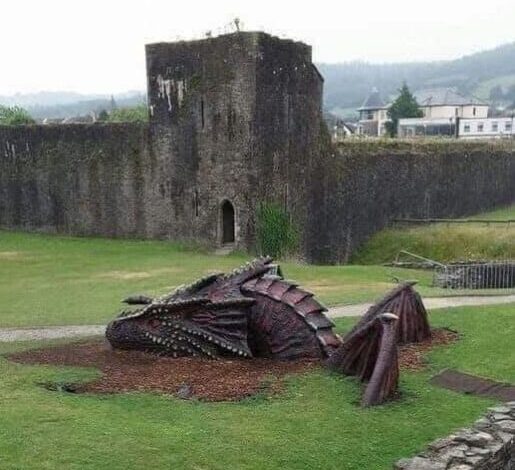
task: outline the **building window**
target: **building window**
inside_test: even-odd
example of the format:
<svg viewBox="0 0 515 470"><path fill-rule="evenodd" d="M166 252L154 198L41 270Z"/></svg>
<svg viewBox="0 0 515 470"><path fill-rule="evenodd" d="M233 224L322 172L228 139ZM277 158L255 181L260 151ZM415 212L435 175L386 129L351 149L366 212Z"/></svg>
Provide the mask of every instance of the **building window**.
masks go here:
<svg viewBox="0 0 515 470"><path fill-rule="evenodd" d="M373 120L374 118L374 113L371 111L367 111L366 114L366 119L369 120Z"/></svg>
<svg viewBox="0 0 515 470"><path fill-rule="evenodd" d="M470 131L470 124L465 124L464 127L464 131L465 133L469 133Z"/></svg>
<svg viewBox="0 0 515 470"><path fill-rule="evenodd" d="M510 132L512 131L512 123L510 122L506 122L505 125L505 131Z"/></svg>
<svg viewBox="0 0 515 470"><path fill-rule="evenodd" d="M477 132L483 132L484 128L484 124L482 123L478 123L477 128Z"/></svg>
<svg viewBox="0 0 515 470"><path fill-rule="evenodd" d="M492 122L492 132L498 132L498 123L496 122Z"/></svg>
<svg viewBox="0 0 515 470"><path fill-rule="evenodd" d="M459 108L455 108L455 117L458 117L459 115Z"/></svg>
<svg viewBox="0 0 515 470"><path fill-rule="evenodd" d="M473 107L473 116L476 116L476 107Z"/></svg>

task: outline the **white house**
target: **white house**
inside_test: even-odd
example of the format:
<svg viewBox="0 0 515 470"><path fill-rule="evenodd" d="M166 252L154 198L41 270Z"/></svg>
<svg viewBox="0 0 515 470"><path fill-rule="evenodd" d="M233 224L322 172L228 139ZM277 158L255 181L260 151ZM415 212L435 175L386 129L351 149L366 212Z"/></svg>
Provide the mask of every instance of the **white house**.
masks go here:
<svg viewBox="0 0 515 470"><path fill-rule="evenodd" d="M414 96L417 102L424 113L424 118L429 119L472 118L486 118L488 115L489 105L474 97L463 94L452 88L435 88L433 89L427 89L414 92Z"/></svg>
<svg viewBox="0 0 515 470"><path fill-rule="evenodd" d="M413 137L436 136L441 136L454 137L456 134L456 118L429 118L424 117L420 118L409 118L399 119L398 126L398 137Z"/></svg>
<svg viewBox="0 0 515 470"><path fill-rule="evenodd" d="M375 87L358 110L360 116L357 131L358 135L376 136L376 137L384 135L386 133L385 124L388 120L387 109L388 111L388 105L386 105L382 99L378 90Z"/></svg>
<svg viewBox="0 0 515 470"><path fill-rule="evenodd" d="M423 118L412 118L400 119L398 125L398 137L431 136L448 136L452 137L457 135L456 123L462 119L487 119L489 109L489 105L474 97L463 94L452 88L437 88L431 89L421 90L414 93L416 100L424 114Z"/></svg>
<svg viewBox="0 0 515 470"><path fill-rule="evenodd" d="M452 88L433 88L414 92L414 96L423 113L423 117L400 119L398 126L398 137L430 136L457 136L456 122L461 119L487 119L489 110L488 104L474 97L465 95ZM385 125L388 120L388 105L384 103L377 89L374 88L358 110L360 114L360 118L356 134L372 136L383 136L386 132Z"/></svg>
<svg viewBox="0 0 515 470"><path fill-rule="evenodd" d="M356 131L356 127L355 124L346 122L342 120L337 120L334 126L333 125L332 140L334 142L340 142L354 135Z"/></svg>
<svg viewBox="0 0 515 470"><path fill-rule="evenodd" d="M474 139L511 138L515 137L514 126L514 117L497 117L495 118L479 118L459 119L458 130L458 137L462 139Z"/></svg>

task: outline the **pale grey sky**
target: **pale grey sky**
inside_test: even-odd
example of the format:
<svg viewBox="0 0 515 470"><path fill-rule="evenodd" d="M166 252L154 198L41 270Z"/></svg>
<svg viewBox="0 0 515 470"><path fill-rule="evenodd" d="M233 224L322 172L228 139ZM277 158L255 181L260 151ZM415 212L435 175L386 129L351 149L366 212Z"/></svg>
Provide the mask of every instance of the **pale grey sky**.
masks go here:
<svg viewBox="0 0 515 470"><path fill-rule="evenodd" d="M209 1L185 0L89 0L85 1L63 0L3 0L0 28L0 94L46 90L111 93L145 88L144 43L201 37L207 31L220 32L235 17L240 17L246 30L262 29L275 34L301 40L313 45L315 62L340 62L358 59L375 62L444 59L457 57L515 40L515 0L343 0L293 1L271 0L215 0Z"/></svg>

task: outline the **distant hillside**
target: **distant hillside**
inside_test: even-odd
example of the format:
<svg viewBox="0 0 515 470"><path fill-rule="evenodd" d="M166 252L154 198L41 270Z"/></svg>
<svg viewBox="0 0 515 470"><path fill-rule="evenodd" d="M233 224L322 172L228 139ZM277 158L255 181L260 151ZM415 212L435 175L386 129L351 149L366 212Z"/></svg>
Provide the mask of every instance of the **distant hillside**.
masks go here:
<svg viewBox="0 0 515 470"><path fill-rule="evenodd" d="M10 106L15 105L21 106L28 110L32 117L39 120L47 118L58 119L70 118L80 116L85 116L94 113L98 114L101 110L110 110L112 106L111 99L111 95L90 95L71 92L41 92L32 94L18 94L11 96L0 96L0 105L6 105ZM120 108L138 105L146 101L146 97L143 92L135 91L125 92L114 95L115 105Z"/></svg>
<svg viewBox="0 0 515 470"><path fill-rule="evenodd" d="M377 87L385 100L392 98L404 80L413 91L424 88L435 87L456 87L459 91L476 96L481 99L494 101L498 105L503 107L515 104L515 42L494 49L470 55L450 61L385 64L372 64L364 62L354 62L338 64L317 64L325 79L325 110L344 117L355 116L355 110L363 101L373 87ZM11 96L0 96L0 104L24 106L36 119L73 117L97 112L110 107L110 95L89 95L70 92L42 92L33 94L19 94ZM121 107L139 104L146 99L143 91L131 91L126 93L115 95L116 104Z"/></svg>
<svg viewBox="0 0 515 470"><path fill-rule="evenodd" d="M506 94L506 100L511 101L508 91L511 86L515 86L515 42L490 50L474 54L450 61L386 64L371 64L363 62L356 62L337 64L318 64L319 69L325 78L325 106L328 110L342 114L347 114L359 106L373 87L377 87L385 99L394 96L402 81L406 81L412 90L433 87L454 87L463 92L475 95L483 99L489 99L491 90L498 85Z"/></svg>

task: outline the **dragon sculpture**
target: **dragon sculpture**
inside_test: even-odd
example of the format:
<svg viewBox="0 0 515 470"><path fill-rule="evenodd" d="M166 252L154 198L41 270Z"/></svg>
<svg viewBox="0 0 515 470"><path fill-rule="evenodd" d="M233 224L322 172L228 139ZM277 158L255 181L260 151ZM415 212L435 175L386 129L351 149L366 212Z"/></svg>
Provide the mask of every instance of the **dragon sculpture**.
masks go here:
<svg viewBox="0 0 515 470"><path fill-rule="evenodd" d="M126 299L125 303L142 305L134 311L124 312L107 326L106 337L114 348L135 349L176 357L183 356L200 356L215 358L222 356L265 357L286 360L327 357L341 344L341 340L333 331L333 324L324 313L326 309L308 292L301 289L295 284L285 280L279 274L281 269L269 258L260 258L227 275L215 274L207 276L188 286L179 288L166 296L154 299L144 296L136 296Z"/></svg>
<svg viewBox="0 0 515 470"><path fill-rule="evenodd" d="M138 350L173 357L193 356L209 358L232 357L265 357L281 360L322 359L329 368L347 375L354 375L367 384L362 403L365 406L375 405L393 397L397 389L399 370L396 345L400 342L414 342L426 339L430 333L426 312L420 297L412 288L412 283L403 284L392 291L380 302L370 309L343 340L332 330L334 325L325 313L326 309L308 292L282 277L280 267L272 263L272 258L259 258L227 275L212 274L162 297L152 298L142 295L129 297L123 302L138 306L133 310L123 312L107 326L106 337L114 348Z"/></svg>

